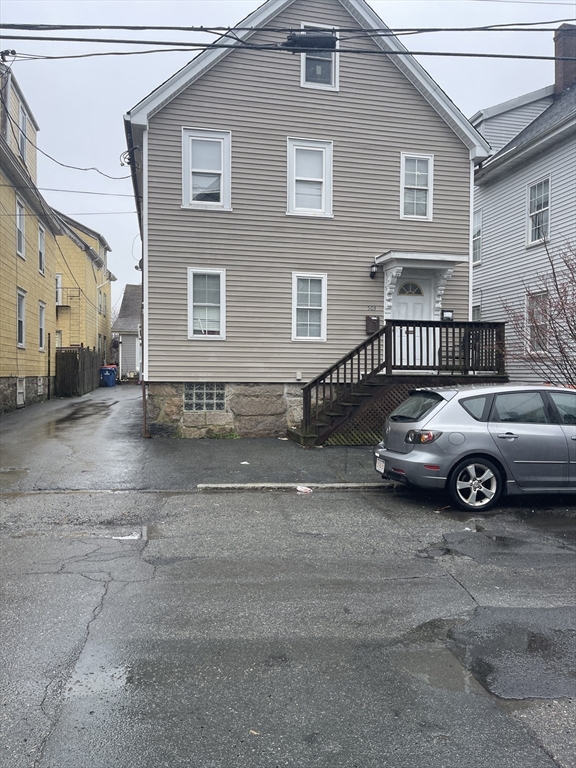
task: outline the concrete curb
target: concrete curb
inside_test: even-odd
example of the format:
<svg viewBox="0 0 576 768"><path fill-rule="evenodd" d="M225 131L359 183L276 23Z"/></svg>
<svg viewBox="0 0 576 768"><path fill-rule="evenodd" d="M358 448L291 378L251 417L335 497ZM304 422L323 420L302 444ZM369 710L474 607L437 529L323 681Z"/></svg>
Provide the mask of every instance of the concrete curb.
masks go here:
<svg viewBox="0 0 576 768"><path fill-rule="evenodd" d="M381 482L379 483L266 483L246 483L224 484L198 484L196 487L199 492L215 492L238 491L254 492L255 491L297 491L298 487L302 486L309 488L313 491L367 491L380 490L392 487L392 484Z"/></svg>

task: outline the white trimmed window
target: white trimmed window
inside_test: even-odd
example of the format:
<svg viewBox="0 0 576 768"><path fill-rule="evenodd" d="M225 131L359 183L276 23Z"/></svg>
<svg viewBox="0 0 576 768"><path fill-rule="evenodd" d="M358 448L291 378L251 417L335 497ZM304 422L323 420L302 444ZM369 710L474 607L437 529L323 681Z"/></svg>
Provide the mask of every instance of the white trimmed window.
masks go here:
<svg viewBox="0 0 576 768"><path fill-rule="evenodd" d="M23 289L17 289L17 346L21 348L25 348L25 334L26 330L25 325L26 293Z"/></svg>
<svg viewBox="0 0 576 768"><path fill-rule="evenodd" d="M183 128L183 207L219 210L231 210L231 132Z"/></svg>
<svg viewBox="0 0 576 768"><path fill-rule="evenodd" d="M17 254L23 258L25 257L25 208L23 203L17 199L16 202L16 248Z"/></svg>
<svg viewBox="0 0 576 768"><path fill-rule="evenodd" d="M327 278L326 274L293 273L292 280L292 340L319 341L326 341L326 336Z"/></svg>
<svg viewBox="0 0 576 768"><path fill-rule="evenodd" d="M39 336L39 350L44 352L45 344L45 310L46 306L44 302L40 301L39 304L38 316L39 320L38 322Z"/></svg>
<svg viewBox="0 0 576 768"><path fill-rule="evenodd" d="M288 201L287 214L297 215L332 217L332 174L333 142L302 139L288 138Z"/></svg>
<svg viewBox="0 0 576 768"><path fill-rule="evenodd" d="M324 50L320 48L307 53L301 53L301 87L337 91L339 87L339 56L334 50ZM336 49L338 46L338 34L335 27L320 27L302 23L302 30L308 34L312 34L336 38Z"/></svg>
<svg viewBox="0 0 576 768"><path fill-rule="evenodd" d="M102 297L102 312L105 318L107 315L107 296L106 292L103 292Z"/></svg>
<svg viewBox="0 0 576 768"><path fill-rule="evenodd" d="M472 322L481 322L482 318L481 305L473 305L472 308Z"/></svg>
<svg viewBox="0 0 576 768"><path fill-rule="evenodd" d="M472 260L473 264L481 263L482 253L482 210L474 212L473 217L472 244Z"/></svg>
<svg viewBox="0 0 576 768"><path fill-rule="evenodd" d="M549 230L550 198L550 179L546 178L530 186L528 192L528 244L532 244L542 242L548 238Z"/></svg>
<svg viewBox="0 0 576 768"><path fill-rule="evenodd" d="M20 104L19 115L19 126L18 145L20 154L24 162L26 162L27 150L27 114L23 106Z"/></svg>
<svg viewBox="0 0 576 768"><path fill-rule="evenodd" d="M63 295L62 278L62 274L55 274L55 302L57 306L63 305Z"/></svg>
<svg viewBox="0 0 576 768"><path fill-rule="evenodd" d="M545 351L547 346L546 342L548 330L548 308L549 296L547 291L527 294L527 302L526 306L528 333L529 351L535 353L541 353Z"/></svg>
<svg viewBox="0 0 576 768"><path fill-rule="evenodd" d="M401 153L401 204L400 217L413 219L432 220L433 216L433 155L426 155Z"/></svg>
<svg viewBox="0 0 576 768"><path fill-rule="evenodd" d="M97 303L98 301L98 313L102 315L102 291L100 288L98 291Z"/></svg>
<svg viewBox="0 0 576 768"><path fill-rule="evenodd" d="M198 339L225 340L225 270L209 269L204 270L188 268L188 338Z"/></svg>
<svg viewBox="0 0 576 768"><path fill-rule="evenodd" d="M45 270L45 230L39 225L38 234L38 268L40 273L44 276Z"/></svg>

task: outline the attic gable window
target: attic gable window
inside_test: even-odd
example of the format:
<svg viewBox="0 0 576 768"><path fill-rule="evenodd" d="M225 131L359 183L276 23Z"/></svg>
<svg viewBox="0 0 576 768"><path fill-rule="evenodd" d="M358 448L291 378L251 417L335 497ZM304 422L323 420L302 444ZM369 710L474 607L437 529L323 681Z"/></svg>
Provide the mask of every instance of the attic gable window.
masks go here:
<svg viewBox="0 0 576 768"><path fill-rule="evenodd" d="M19 115L19 126L18 145L20 154L24 162L26 162L27 142L27 114L23 106L20 104Z"/></svg>
<svg viewBox="0 0 576 768"><path fill-rule="evenodd" d="M231 210L231 132L213 131L199 129L183 128L183 207L210 210Z"/></svg>
<svg viewBox="0 0 576 768"><path fill-rule="evenodd" d="M323 50L319 48L307 53L301 53L301 87L339 91L339 58L337 53L331 50ZM303 23L302 30L308 34L323 35L336 37L336 48L338 44L338 34L335 28L318 27Z"/></svg>

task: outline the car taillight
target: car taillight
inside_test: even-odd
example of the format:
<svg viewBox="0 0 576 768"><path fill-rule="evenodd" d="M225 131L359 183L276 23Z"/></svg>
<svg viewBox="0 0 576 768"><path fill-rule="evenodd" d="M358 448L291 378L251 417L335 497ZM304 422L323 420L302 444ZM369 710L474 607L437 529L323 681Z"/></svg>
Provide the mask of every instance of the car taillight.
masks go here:
<svg viewBox="0 0 576 768"><path fill-rule="evenodd" d="M441 436L442 432L438 431L418 430L410 430L405 437L405 442L412 444L428 444L434 442L437 438Z"/></svg>

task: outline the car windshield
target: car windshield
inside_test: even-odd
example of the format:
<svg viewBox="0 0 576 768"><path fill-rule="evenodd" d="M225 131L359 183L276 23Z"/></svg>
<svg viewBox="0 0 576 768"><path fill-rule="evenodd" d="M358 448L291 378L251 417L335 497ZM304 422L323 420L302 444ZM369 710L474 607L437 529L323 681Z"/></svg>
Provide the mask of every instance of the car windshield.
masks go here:
<svg viewBox="0 0 576 768"><path fill-rule="evenodd" d="M400 422L417 422L423 419L438 403L443 401L442 396L435 392L414 392L390 414L389 421Z"/></svg>

